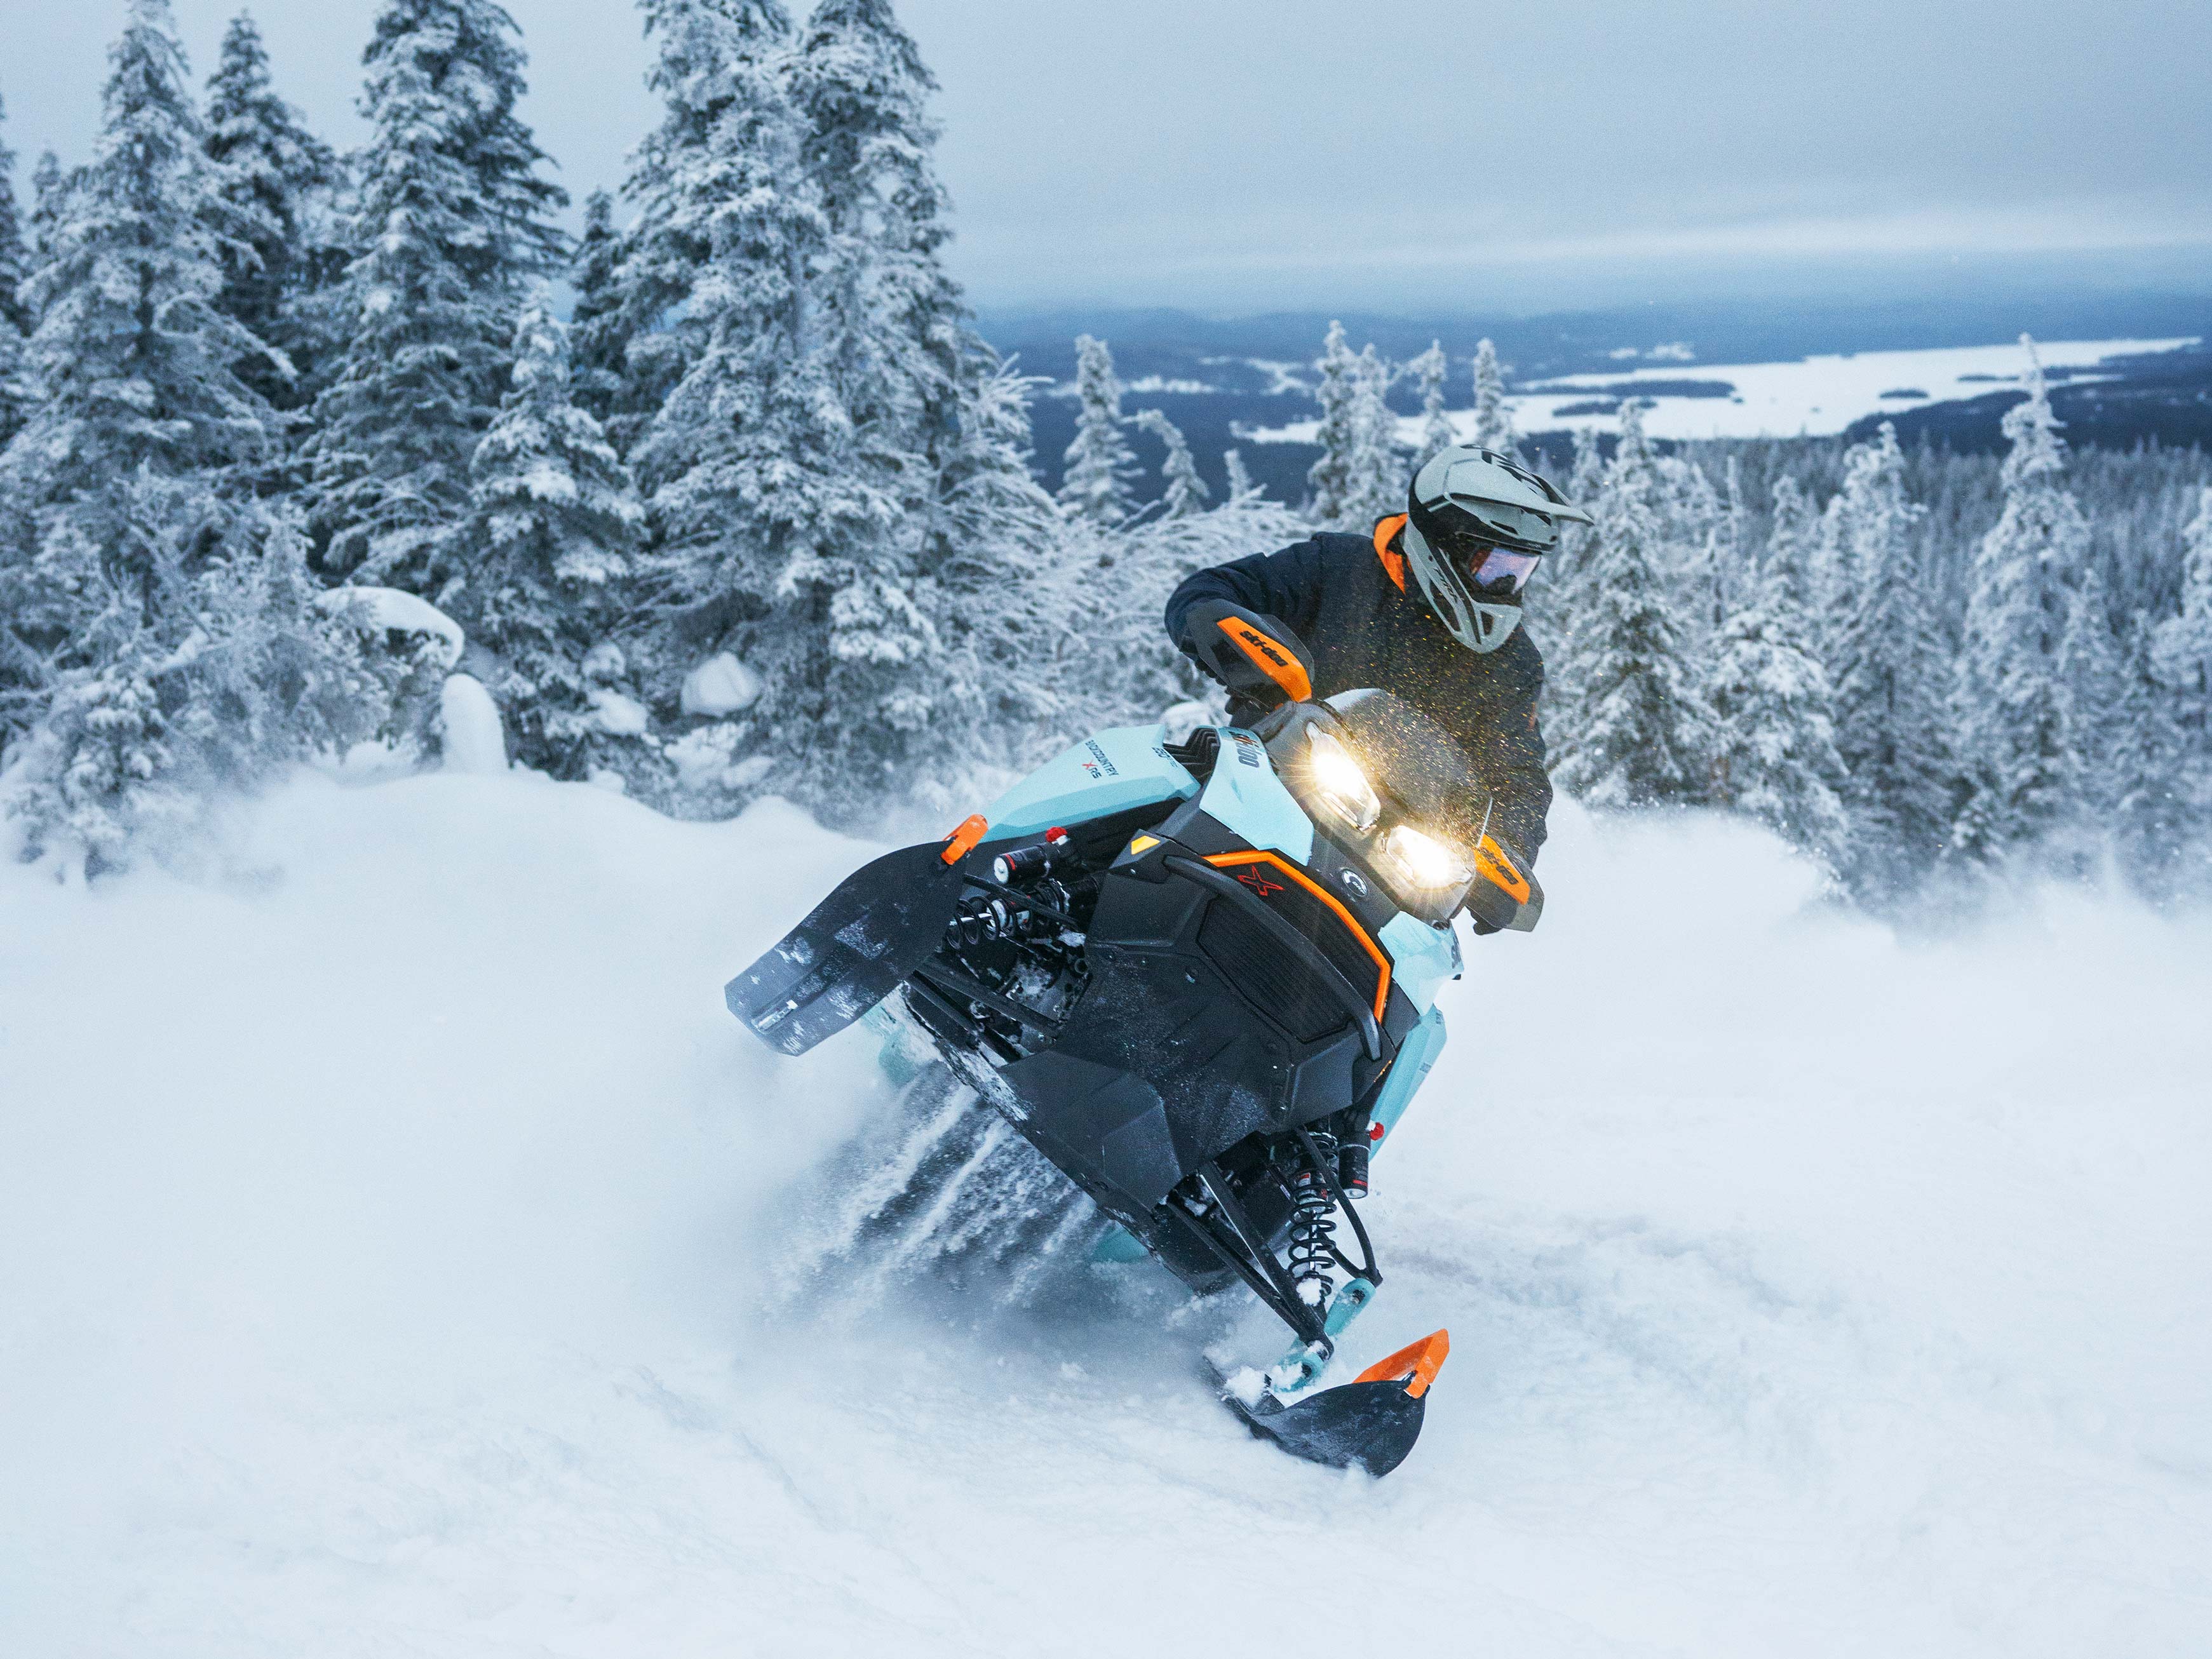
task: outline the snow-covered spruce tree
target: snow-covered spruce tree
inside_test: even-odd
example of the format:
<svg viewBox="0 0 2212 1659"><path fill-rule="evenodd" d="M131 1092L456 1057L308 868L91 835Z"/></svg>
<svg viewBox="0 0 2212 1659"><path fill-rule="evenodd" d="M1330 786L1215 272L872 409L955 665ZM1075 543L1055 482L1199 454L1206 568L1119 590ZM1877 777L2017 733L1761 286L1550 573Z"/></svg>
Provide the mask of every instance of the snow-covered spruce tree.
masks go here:
<svg viewBox="0 0 2212 1659"><path fill-rule="evenodd" d="M1199 475L1190 447L1183 434L1164 412L1155 408L1139 410L1133 418L1134 425L1160 439L1164 446L1162 514L1170 520L1188 517L1204 510L1210 491Z"/></svg>
<svg viewBox="0 0 2212 1659"><path fill-rule="evenodd" d="M567 332L542 290L525 304L519 321L511 391L474 458L474 506L465 552L470 578L456 614L471 640L498 659L488 682L522 763L561 778L581 779L605 770L627 778L651 770L643 706L629 694L627 665L611 638L644 517L630 479L599 425L571 397Z"/></svg>
<svg viewBox="0 0 2212 1659"><path fill-rule="evenodd" d="M36 321L22 291L31 274L33 256L27 237L15 181L16 155L0 137L0 325L9 326L19 337L28 337ZM5 104L0 100L0 132L4 132Z"/></svg>
<svg viewBox="0 0 2212 1659"><path fill-rule="evenodd" d="M2195 793L2203 771L2193 768L2175 689L2159 656L2157 629L2138 621L2123 649L2118 695L2112 719L2113 738L2111 767L2119 791L2111 830L2124 869L2141 891L2161 902L2203 885L2212 868L2212 833Z"/></svg>
<svg viewBox="0 0 2212 1659"><path fill-rule="evenodd" d="M2007 411L2002 429L2010 447L2002 470L2003 514L1976 549L1966 609L1955 707L1966 794L1954 828L1954 848L1970 861L1990 862L2042 839L2067 811L2078 781L2076 758L2066 747L2062 689L2054 670L2065 617L2069 576L2084 567L2089 547L2089 528L2075 498L2061 484L2065 450L2031 340L2021 337L2029 357L2027 399Z"/></svg>
<svg viewBox="0 0 2212 1659"><path fill-rule="evenodd" d="M1128 485L1137 471L1135 458L1122 429L1121 399L1123 392L1107 343L1087 334L1079 337L1077 394L1079 407L1076 435L1067 449L1059 499L1072 514L1097 524L1110 526L1126 520L1131 510Z"/></svg>
<svg viewBox="0 0 2212 1659"><path fill-rule="evenodd" d="M31 253L31 268L33 271L54 254L58 228L69 214L68 193L74 181L72 173L64 170L52 149L43 150L33 173L31 208L27 218L27 241ZM36 306L30 307L35 324Z"/></svg>
<svg viewBox="0 0 2212 1659"><path fill-rule="evenodd" d="M2117 766L2118 734L2114 727L2123 690L2120 646L2112 627L2107 590L2097 568L2085 568L2070 591L2054 671L2061 695L2061 739L2072 759L2075 790L2059 816L2053 834L2072 846L2076 873L2090 874L2111 842L2111 830L2126 786Z"/></svg>
<svg viewBox="0 0 2212 1659"><path fill-rule="evenodd" d="M1682 641L1686 631L1663 571L1679 571L1686 561L1685 549L1667 545L1659 474L1642 428L1640 408L1632 402L1623 405L1621 438L1594 510L1597 524L1573 591L1574 607L1561 652L1573 701L1549 726L1555 742L1553 773L1559 786L1597 807L1615 808L1698 804L1710 796L1714 720Z"/></svg>
<svg viewBox="0 0 2212 1659"><path fill-rule="evenodd" d="M0 462L15 510L33 519L40 541L53 540L58 560L123 556L129 538L112 514L113 492L142 471L217 495L268 453L276 417L264 400L237 377L236 366L264 347L214 303L223 283L217 244L207 225L217 170L209 159L167 0L132 0L125 28L113 49L94 153L66 193L67 216L52 228L49 254L25 289L40 320L28 351L42 399ZM70 574L51 568L51 577L66 589Z"/></svg>
<svg viewBox="0 0 2212 1659"><path fill-rule="evenodd" d="M490 0L385 0L368 53L363 108L373 134L358 157L351 235L358 253L345 276L346 343L313 413L311 499L325 569L367 582L400 586L439 604L452 599L467 574L454 550L469 508L471 459L502 401L517 313L528 283L562 269L564 241L550 218L567 194L537 174L544 157L514 109L525 88L526 58L509 15Z"/></svg>
<svg viewBox="0 0 2212 1659"><path fill-rule="evenodd" d="M1840 872L1845 854L1847 825L1838 792L1844 782L1844 766L1835 747L1830 684L1808 641L1809 622L1779 568L1772 567L1752 578L1720 629L1710 659L1706 694L1716 719L1715 799L1769 825L1834 873Z"/></svg>
<svg viewBox="0 0 2212 1659"><path fill-rule="evenodd" d="M700 656L730 651L764 687L744 718L690 734L671 751L701 811L722 811L764 790L777 790L840 822L854 822L909 780L915 750L930 742L944 660L928 593L917 583L911 536L902 533L908 483L902 458L857 432L822 335L812 328L810 274L821 268L825 219L799 161L800 126L775 64L732 58L702 184L712 191L710 266L693 285L690 314L705 332L696 357L655 419L634 457L641 476L662 480L647 501L659 539L649 569L660 608L674 626L672 651Z"/></svg>
<svg viewBox="0 0 2212 1659"><path fill-rule="evenodd" d="M1599 433L1595 427L1582 427L1574 433L1572 458L1567 484L1569 499L1580 505L1594 501L1601 489L1607 465ZM1577 534L1592 533L1573 526L1568 528Z"/></svg>
<svg viewBox="0 0 2212 1659"><path fill-rule="evenodd" d="M1479 342L1474 362L1474 423L1472 441L1476 446L1510 455L1516 454L1519 441L1505 394L1503 375L1493 342L1486 337Z"/></svg>
<svg viewBox="0 0 2212 1659"><path fill-rule="evenodd" d="M593 372L619 370L623 386L603 417L616 448L638 467L640 485L649 495L664 480L635 453L673 391L704 350L715 297L695 306L695 287L714 281L714 221L722 211L745 211L732 193L748 172L728 168L717 129L760 75L770 71L789 46L789 13L775 0L638 0L647 36L656 46L647 82L665 106L662 118L634 152L625 191L636 216L622 234L606 303L578 322L576 358Z"/></svg>
<svg viewBox="0 0 2212 1659"><path fill-rule="evenodd" d="M86 569L81 630L51 667L43 720L7 778L4 808L23 825L28 854L58 858L89 876L131 863L136 851L197 822L220 793L253 787L288 764L336 752L387 729L409 663L372 645L362 631L331 608L306 567L306 540L294 513L282 503L246 504L210 526L205 493L191 479L162 479L147 470L118 488L111 508L131 556Z"/></svg>
<svg viewBox="0 0 2212 1659"><path fill-rule="evenodd" d="M1381 518L1405 511L1407 489L1407 457L1398 444L1396 419L1386 401L1393 371L1370 345L1365 347L1357 362L1353 447L1346 467L1346 495L1340 527L1360 534L1370 531Z"/></svg>
<svg viewBox="0 0 2212 1659"><path fill-rule="evenodd" d="M1432 340L1431 346L1406 364L1407 372L1414 376L1420 395L1423 417L1420 441L1411 463L1413 471L1436 454L1456 441L1455 431L1446 409L1446 388L1449 362L1438 341Z"/></svg>
<svg viewBox="0 0 2212 1659"><path fill-rule="evenodd" d="M1034 476L1028 380L979 340L969 344L975 364L965 374L956 435L942 462L935 518L944 556L935 564L934 582L945 687L931 724L943 753L957 760L941 781L957 785L961 763L983 760L1024 769L1064 741L1072 687L1094 670L1088 643L1073 625L1083 611L1079 586L1091 574L1061 546L1071 523ZM917 779L917 798L929 803L939 775L927 773Z"/></svg>
<svg viewBox="0 0 2212 1659"><path fill-rule="evenodd" d="M282 362L257 353L239 364L240 377L278 410L299 408L313 383L313 372L331 343L303 323L301 301L317 278L312 230L318 197L331 190L338 176L336 156L273 90L265 47L251 17L242 12L230 23L206 97L207 152L218 168L209 222L221 248L226 283L217 302L223 312L283 355Z"/></svg>
<svg viewBox="0 0 2212 1659"><path fill-rule="evenodd" d="M1318 377L1316 395L1321 411L1316 440L1322 452L1308 471L1307 517L1322 528L1341 528L1348 523L1353 489L1352 459L1359 441L1359 403L1358 357L1350 350L1341 322L1332 322L1317 365Z"/></svg>
<svg viewBox="0 0 2212 1659"><path fill-rule="evenodd" d="M1254 479L1239 448L1233 447L1223 452L1223 459L1226 478L1226 500L1232 502L1261 495L1262 490Z"/></svg>
<svg viewBox="0 0 2212 1659"><path fill-rule="evenodd" d="M962 592L981 568L996 566L1033 587L1050 530L1029 520L1036 504L1026 465L1030 440L1025 410L1008 418L1024 386L972 330L959 289L944 267L951 208L933 156L939 132L927 107L937 85L887 0L822 0L809 19L790 61L789 80L802 131L801 168L819 198L825 223L821 256L813 275L813 325L871 473L894 482L903 499L900 518L878 562L887 571L904 566L902 582L933 626L938 659L929 719L904 747L909 782L927 796L952 769L1007 753L1008 735L1024 730L1019 718L1003 732L981 724L973 712L1010 702L1004 687L973 678L980 663L999 660L1036 631L1028 600ZM1197 511L1206 490L1179 440L1170 444L1170 511ZM1008 517L981 526L952 501L956 490L975 495L986 472L998 475L988 489L1008 500ZM1037 701L1027 685L1012 702L1025 710Z"/></svg>
<svg viewBox="0 0 2212 1659"><path fill-rule="evenodd" d="M2150 660L2175 732L2174 781L2181 804L2203 823L2212 823L2212 487L2199 490L2196 513L2185 528L2179 612L2160 622L2151 635Z"/></svg>
<svg viewBox="0 0 2212 1659"><path fill-rule="evenodd" d="M1779 580L1790 600L1802 609L1809 607L1813 599L1811 565L1814 539L1817 532L1817 516L1796 478L1785 474L1776 479L1771 490L1765 570ZM1817 644L1821 631L1815 627L1808 636Z"/></svg>
<svg viewBox="0 0 2212 1659"><path fill-rule="evenodd" d="M1528 599L1531 621L1538 627L1547 663L1545 695L1548 721L1571 720L1581 702L1581 689L1575 678L1583 659L1574 648L1573 636L1583 612L1579 589L1589 568L1589 556L1597 536L1595 526L1563 525L1558 547L1546 559ZM1565 487L1569 501L1594 512L1603 489L1607 464L1597 430L1586 426L1575 430L1573 459Z"/></svg>
<svg viewBox="0 0 2212 1659"><path fill-rule="evenodd" d="M586 198L583 228L571 275L575 295L569 321L573 398L577 404L605 427L623 392L626 376L623 339L606 323L619 308L618 275L624 242L613 226L614 199L607 191L597 189Z"/></svg>
<svg viewBox="0 0 2212 1659"><path fill-rule="evenodd" d="M30 272L30 251L25 240L15 194L14 152L0 138L0 451L27 421L33 396L28 378L27 341L34 319L22 296ZM4 122L4 103L0 103L0 122Z"/></svg>
<svg viewBox="0 0 2212 1659"><path fill-rule="evenodd" d="M1693 654L1700 652L1717 631L1729 610L1725 585L1729 574L1721 548L1725 520L1721 498L1701 465L1678 454L1655 458L1662 483L1661 513L1663 529L1670 543L1687 550L1689 581L1680 611L1690 633L1686 642Z"/></svg>
<svg viewBox="0 0 2212 1659"><path fill-rule="evenodd" d="M1840 568L1859 574L1844 604L1838 604L1825 635L1824 654L1834 694L1835 741L1846 769L1843 798L1852 832L1844 872L1856 893L1878 902L1894 900L1914 890L1942 854L1948 830L1954 769L1945 714L1946 660L1912 533L1922 510L1906 500L1904 457L1887 422L1873 441L1854 447L1846 456L1844 481L1824 521Z"/></svg>
<svg viewBox="0 0 2212 1659"><path fill-rule="evenodd" d="M937 84L886 0L820 0L803 31L788 73L802 129L801 166L819 196L825 227L822 264L814 278L823 346L856 426L879 446L917 459L925 482L955 427L969 336L960 293L943 266L950 204L932 155L939 133L926 106Z"/></svg>

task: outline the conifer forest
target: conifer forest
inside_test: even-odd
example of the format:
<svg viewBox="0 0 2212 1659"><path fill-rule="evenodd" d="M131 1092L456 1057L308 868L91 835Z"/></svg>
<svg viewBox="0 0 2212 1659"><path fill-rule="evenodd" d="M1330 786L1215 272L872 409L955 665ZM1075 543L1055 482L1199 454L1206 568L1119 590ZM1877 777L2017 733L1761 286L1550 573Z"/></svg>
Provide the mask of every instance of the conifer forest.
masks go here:
<svg viewBox="0 0 2212 1659"><path fill-rule="evenodd" d="M362 54L367 143L342 155L303 125L243 15L204 81L185 60L166 0L132 0L111 53L97 146L76 165L0 153L0 786L19 852L96 873L158 854L222 797L371 745L403 758L485 740L550 778L599 783L678 817L720 818L777 794L837 826L864 823L891 800L942 812L1088 730L1146 719L1206 694L1159 625L1164 595L1189 570L1400 512L1413 467L1458 434L1536 464L1596 516L1547 562L1528 611L1548 666L1542 717L1556 786L1595 809L1714 808L1759 820L1814 859L1842 896L1888 912L2014 871L2125 881L2154 901L2204 890L2212 799L2212 468L2195 449L2070 449L2027 339L2001 459L1868 439L1654 443L1630 400L1613 435L1516 434L1491 342L1447 342L1396 362L1334 331L1316 343L1321 450L1302 500L1270 499L1231 452L1226 492L1209 489L1183 436L1158 409L1127 412L1109 341L1080 341L1076 437L1048 493L1031 449L1032 381L981 337L943 258L954 219L933 161L933 76L886 0L823 0L804 17L773 0L641 0L662 118L636 139L628 180L582 203L580 236L561 228L569 200L520 111L526 42L493 0L388 0ZM1137 464L1138 432L1166 456L1158 477ZM1389 410L1397 387L1419 392L1417 422Z"/></svg>

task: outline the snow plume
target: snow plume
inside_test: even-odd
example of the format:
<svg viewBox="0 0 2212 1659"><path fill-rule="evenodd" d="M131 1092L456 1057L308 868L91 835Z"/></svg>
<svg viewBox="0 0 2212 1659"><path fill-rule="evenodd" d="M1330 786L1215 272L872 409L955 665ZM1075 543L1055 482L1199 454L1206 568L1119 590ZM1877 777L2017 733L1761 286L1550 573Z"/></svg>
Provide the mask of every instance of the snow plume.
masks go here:
<svg viewBox="0 0 2212 1659"><path fill-rule="evenodd" d="M1974 933L1913 940L1823 907L1817 872L1759 830L1706 817L1601 823L1563 805L1543 866L1553 902L1537 933L1470 941L1468 980L1443 993L1453 1046L1376 1164L1366 1214L1390 1278L1345 1346L1349 1367L1441 1325L1455 1340L1414 1458L1382 1484L1304 1467L1256 1443L1207 1395L1191 1355L1204 1342L1266 1364L1285 1339L1240 1291L1192 1309L1158 1269L1085 1267L1007 1307L1026 1261L991 1226L852 1316L823 1317L905 1232L769 1307L797 1199L915 1148L875 1126L899 1109L862 1030L794 1062L771 1056L722 1011L719 985L872 851L769 803L726 825L676 823L604 792L518 774L284 787L237 825L226 887L135 872L86 895L0 868L0 1645L11 1653L383 1654L1018 1652L1054 1631L1075 1650L1231 1651L1282 1621L1286 1566L1327 1559L1356 1574L1363 1642L1431 1649L1471 1630L1515 1655L1771 1656L2035 1659L2194 1651L2212 1526L2207 1115L2212 923L2073 889L2032 890Z"/></svg>

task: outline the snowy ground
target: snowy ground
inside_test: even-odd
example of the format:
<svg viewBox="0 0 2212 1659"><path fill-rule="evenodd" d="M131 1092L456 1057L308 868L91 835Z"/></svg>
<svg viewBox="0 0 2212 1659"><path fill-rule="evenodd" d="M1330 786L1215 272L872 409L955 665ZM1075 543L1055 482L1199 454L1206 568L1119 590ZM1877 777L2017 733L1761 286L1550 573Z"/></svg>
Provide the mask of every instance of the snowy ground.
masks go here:
<svg viewBox="0 0 2212 1659"><path fill-rule="evenodd" d="M1553 901L1541 933L1474 946L1443 1070L1379 1164L1369 1216L1392 1277L1351 1358L1447 1323L1455 1345L1414 1460L1383 1483L1302 1467L1247 1439L1191 1381L1188 1350L1224 1326L1258 1358L1277 1347L1263 1321L1188 1310L1147 1270L1067 1269L1010 1302L998 1267L865 1286L837 1268L772 1319L760 1294L845 1134L888 1097L854 1042L793 1064L759 1050L720 1008L720 984L864 852L771 805L728 826L675 826L609 795L521 778L433 776L362 790L306 781L251 813L228 873L192 885L149 873L83 893L0 872L0 1653L56 1656L1248 1654L1313 1644L1516 1655L2187 1656L2212 1646L2212 1234L2203 1197L2212 1180L2212 924L2047 895L1973 939L1921 945L1808 908L1805 875L1762 837L1711 823L1600 830L1568 811L1543 869Z"/></svg>
<svg viewBox="0 0 2212 1659"><path fill-rule="evenodd" d="M1645 367L1562 377L1509 398L1517 428L1525 433L1592 428L1612 431L1618 415L1600 410L1561 416L1559 410L1609 399L1601 390L1690 381L1728 384L1734 395L1692 397L1651 392L1644 425L1652 436L1669 440L1833 435L1872 413L1893 414L2002 390L2026 371L2026 356L2016 341L1987 346L1826 355L1781 362L1727 365L1672 360ZM2189 339L2037 342L2037 353L2047 368L2091 368L2110 358L2167 351L2197 343ZM1247 441L1317 442L1318 420L1252 432ZM1411 417L1400 422L1401 439L1418 448L1420 421ZM1463 436L1472 437L1472 410L1455 413Z"/></svg>

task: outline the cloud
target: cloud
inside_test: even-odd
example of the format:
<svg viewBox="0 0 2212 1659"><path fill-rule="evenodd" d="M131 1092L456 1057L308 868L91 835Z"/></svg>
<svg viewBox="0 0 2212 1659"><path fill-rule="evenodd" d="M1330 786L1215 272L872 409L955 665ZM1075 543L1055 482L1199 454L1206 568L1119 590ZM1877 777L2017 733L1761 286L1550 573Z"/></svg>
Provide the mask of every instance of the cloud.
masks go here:
<svg viewBox="0 0 2212 1659"><path fill-rule="evenodd" d="M986 300L1112 297L1131 303L1270 299L1339 283L1480 298L1513 289L1535 270L1823 258L2145 247L2212 243L2212 106L2197 83L2212 53L2212 7L2159 0L2117 8L2081 0L1869 0L1833 10L1719 0L1681 9L1603 0L1468 6L1463 0L1119 0L1106 7L1034 0L901 0L899 9L942 82L943 167L959 207L955 269ZM628 151L655 118L637 14L624 0L508 0L533 58L527 116L575 193L620 182ZM119 5L20 8L4 70L16 148L83 151ZM376 0L256 0L283 90L342 143L361 133L352 106ZM233 0L177 0L197 73L205 74Z"/></svg>

